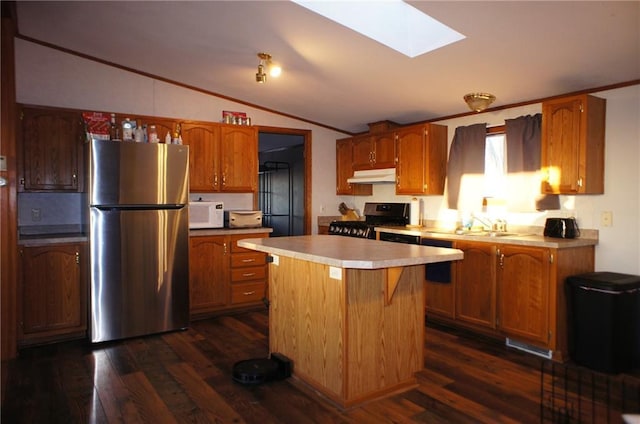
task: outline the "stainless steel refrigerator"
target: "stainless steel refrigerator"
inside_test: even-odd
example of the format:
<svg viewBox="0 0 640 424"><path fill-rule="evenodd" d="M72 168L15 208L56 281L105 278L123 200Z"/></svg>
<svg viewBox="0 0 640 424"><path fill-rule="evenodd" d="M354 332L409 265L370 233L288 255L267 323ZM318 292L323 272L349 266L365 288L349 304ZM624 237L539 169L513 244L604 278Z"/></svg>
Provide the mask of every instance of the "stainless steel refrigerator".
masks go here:
<svg viewBox="0 0 640 424"><path fill-rule="evenodd" d="M188 146L91 140L88 161L88 212L90 247L91 313L91 341L95 343L175 330L187 327L189 318L188 223Z"/></svg>

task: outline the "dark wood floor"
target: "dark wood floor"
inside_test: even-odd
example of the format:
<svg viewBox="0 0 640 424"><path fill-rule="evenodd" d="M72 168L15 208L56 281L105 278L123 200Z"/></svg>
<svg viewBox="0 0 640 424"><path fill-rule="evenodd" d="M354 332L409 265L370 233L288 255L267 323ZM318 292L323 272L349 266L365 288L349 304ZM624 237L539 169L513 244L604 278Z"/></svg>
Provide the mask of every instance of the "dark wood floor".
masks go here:
<svg viewBox="0 0 640 424"><path fill-rule="evenodd" d="M93 348L85 342L77 341L22 350L19 359L2 364L2 423L94 423L113 422L136 423L394 423L406 422L427 423L529 423L552 422L621 422L619 412L607 412L604 420L601 412L574 414L570 419L564 408L568 402L561 386L575 386L571 381L562 383L558 369L541 374L542 359L507 347L502 343L471 337L431 325L427 327L425 347L425 369L419 373L419 388L342 412L293 378L252 386L232 382L231 371L234 363L242 359L266 357L268 353L268 318L265 311L253 311L194 322L189 330L105 344ZM632 391L636 409L640 404L640 386L636 384Z"/></svg>

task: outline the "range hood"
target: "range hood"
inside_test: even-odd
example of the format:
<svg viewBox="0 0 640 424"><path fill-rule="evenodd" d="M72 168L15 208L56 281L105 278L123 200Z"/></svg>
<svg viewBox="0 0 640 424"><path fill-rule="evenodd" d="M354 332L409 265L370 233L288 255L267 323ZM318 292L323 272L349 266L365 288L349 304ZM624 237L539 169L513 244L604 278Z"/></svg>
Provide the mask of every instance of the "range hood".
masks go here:
<svg viewBox="0 0 640 424"><path fill-rule="evenodd" d="M396 183L396 172L395 168L387 168L385 169L378 169L368 170L354 171L354 176L347 179L347 183L356 184L361 183L361 184L384 183Z"/></svg>

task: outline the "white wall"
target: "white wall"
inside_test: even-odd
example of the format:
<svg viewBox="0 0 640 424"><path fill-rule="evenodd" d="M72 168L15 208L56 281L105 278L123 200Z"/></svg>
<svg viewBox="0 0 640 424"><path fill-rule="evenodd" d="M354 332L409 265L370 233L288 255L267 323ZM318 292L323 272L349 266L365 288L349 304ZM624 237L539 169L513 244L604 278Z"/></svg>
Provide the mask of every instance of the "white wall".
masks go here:
<svg viewBox="0 0 640 424"><path fill-rule="evenodd" d="M361 210L365 201L410 201L410 196L395 196L394 185L376 185L372 196L335 196L335 140L346 135L300 121L274 114L90 61L18 39L16 43L16 66L17 102L89 110L114 111L135 114L210 121L219 121L223 110L246 111L254 124L290 128L308 129L312 131L312 214L313 232L317 231L316 223L318 215L337 215L337 205L342 201ZM605 186L605 195L561 196L562 210L543 213L512 214L507 218L511 224L543 225L547 216L576 216L581 227L599 230L600 241L596 251L596 270L606 270L640 275L640 85L593 94L607 99ZM439 122L449 127L449 144L457 126L486 122L490 125L504 124L504 119L541 112L540 103L500 111L483 113ZM457 220L457 212L447 209L443 196L424 196L426 219ZM602 211L611 211L613 215L613 227L603 227L599 224Z"/></svg>
<svg viewBox="0 0 640 424"><path fill-rule="evenodd" d="M242 111L252 118L252 124L288 128L312 130L312 202L311 207L313 232L317 232L316 222L321 206L335 203L335 160L335 140L346 136L345 134L213 96L167 83L88 60L16 38L16 94L18 103L78 109L90 111L102 111L217 122L221 120L222 110ZM219 197L230 207L250 210L252 197L245 195L208 195L203 198Z"/></svg>

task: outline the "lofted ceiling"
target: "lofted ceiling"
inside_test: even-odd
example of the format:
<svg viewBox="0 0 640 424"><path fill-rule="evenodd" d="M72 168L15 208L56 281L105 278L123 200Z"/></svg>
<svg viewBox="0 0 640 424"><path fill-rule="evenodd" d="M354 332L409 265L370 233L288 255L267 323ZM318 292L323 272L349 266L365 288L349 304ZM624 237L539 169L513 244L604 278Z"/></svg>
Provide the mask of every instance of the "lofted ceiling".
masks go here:
<svg viewBox="0 0 640 424"><path fill-rule="evenodd" d="M466 36L463 40L415 58L410 58L313 13L290 1L121 1L17 2L18 32L23 36L108 62L350 133L367 130L367 123L388 120L403 124L469 112L462 98L468 92L483 91L498 97L493 106L498 107L588 89L608 86L640 79L640 2L586 1L413 1L409 3ZM256 84L257 52L269 52L283 67L283 73L278 79L270 78L266 84Z"/></svg>

